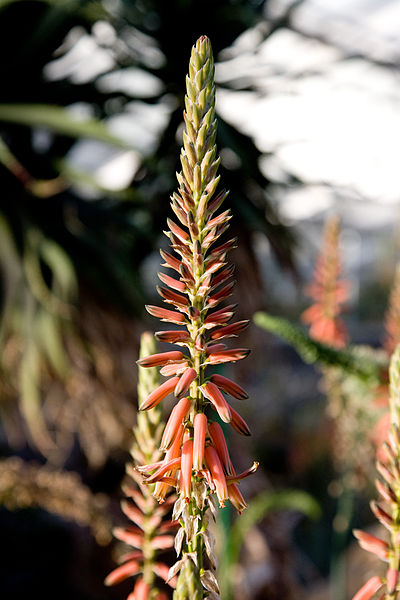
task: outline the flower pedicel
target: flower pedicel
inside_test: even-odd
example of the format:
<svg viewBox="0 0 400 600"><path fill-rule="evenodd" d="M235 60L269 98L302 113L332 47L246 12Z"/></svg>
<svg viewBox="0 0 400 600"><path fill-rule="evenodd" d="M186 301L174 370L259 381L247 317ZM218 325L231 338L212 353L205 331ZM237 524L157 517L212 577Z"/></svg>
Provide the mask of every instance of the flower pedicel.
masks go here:
<svg viewBox="0 0 400 600"><path fill-rule="evenodd" d="M214 540L207 527L209 511L216 513L215 493L221 508L229 499L239 512L247 507L239 488L240 480L254 472L259 464L255 463L246 471L237 475L231 461L222 428L217 421L217 417L243 435L250 435L248 425L232 406L225 395L241 400L248 396L238 384L219 374L207 374L208 367L244 359L250 351L242 348L228 349L224 341L235 337L248 325L248 320L232 322L236 305L220 306L231 295L234 284L232 280L233 266L227 262L228 251L235 247L236 238L221 243L220 238L227 229L231 216L229 210L218 212L227 194L224 190L217 193L219 160L215 143L216 133L214 67L210 41L203 35L193 47L186 81L187 93L185 99L183 146L181 154L182 171L177 174L180 189L172 195L170 203L178 222L168 219L169 230L165 232L170 241L172 252L162 251L163 264L172 274L158 274L162 284L157 289L167 307L146 306L149 313L167 323L185 328L159 331L155 334L158 340L180 346L182 350L174 350L145 357L137 362L142 367L159 366L167 380L149 395L139 407L147 411L172 393L177 399L168 420L161 441L162 459L139 469L146 481L155 484L155 495L162 503L170 486L176 487L179 495L175 504L173 518L179 519L181 526L175 539L175 547L179 560L170 570L169 578L179 574L174 599L179 600L209 598L219 598L219 589L214 573L216 562L213 550Z"/></svg>

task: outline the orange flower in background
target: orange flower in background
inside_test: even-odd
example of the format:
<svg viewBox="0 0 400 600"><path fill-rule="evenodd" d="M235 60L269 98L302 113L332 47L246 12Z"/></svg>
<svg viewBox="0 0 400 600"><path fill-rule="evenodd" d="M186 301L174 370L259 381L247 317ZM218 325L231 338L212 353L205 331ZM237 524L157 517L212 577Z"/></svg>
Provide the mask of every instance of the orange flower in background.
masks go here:
<svg viewBox="0 0 400 600"><path fill-rule="evenodd" d="M345 346L348 340L348 335L344 322L339 316L342 310L342 305L348 300L349 292L349 281L339 280L341 269L339 254L339 219L334 215L327 220L324 228L323 245L321 252L317 260L314 273L314 280L305 290L308 296L314 300L314 304L304 311L301 317L304 322L310 325L309 335L316 340L340 348Z"/></svg>

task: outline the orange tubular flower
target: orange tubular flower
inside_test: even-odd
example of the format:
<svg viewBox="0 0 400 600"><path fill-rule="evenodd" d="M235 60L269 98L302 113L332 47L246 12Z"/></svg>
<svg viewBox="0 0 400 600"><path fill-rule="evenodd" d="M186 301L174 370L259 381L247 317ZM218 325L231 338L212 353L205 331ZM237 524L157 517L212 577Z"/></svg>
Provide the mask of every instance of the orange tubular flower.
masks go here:
<svg viewBox="0 0 400 600"><path fill-rule="evenodd" d="M372 576L364 585L355 595L352 600L371 600L380 589L382 588L383 584L382 580L377 576Z"/></svg>
<svg viewBox="0 0 400 600"><path fill-rule="evenodd" d="M325 223L323 247L316 264L313 283L306 290L307 294L314 300L314 304L302 313L302 320L311 326L309 332L312 338L339 348L346 345L348 337L344 322L340 319L341 305L348 300L348 282L339 279L341 269L339 257L339 221L337 217L332 217Z"/></svg>
<svg viewBox="0 0 400 600"><path fill-rule="evenodd" d="M177 599L202 598L214 589L208 588L215 575L199 567L203 562L203 551L211 553L210 544L203 544L203 533L207 528L206 512L213 504L212 493L216 493L221 507L229 497L239 513L246 505L236 485L243 475L228 483L227 478L235 473L231 463L221 429L208 418L214 408L219 417L242 434L249 435L249 428L242 418L227 402L224 392L241 401L249 396L239 385L220 375L207 375L206 370L214 365L236 362L247 357L249 350L241 348L228 349L221 340L236 337L248 324L248 320L228 324L234 316L236 304L219 307L233 292L234 282L230 281L234 268L226 262L228 253L236 244L236 238L221 243L220 238L227 228L231 217L230 210L217 213L227 194L224 190L217 193L219 160L215 144L216 135L214 69L210 41L203 35L192 50L185 102L183 144L181 159L182 171L177 174L179 190L171 195L171 207L179 222L167 221L171 252L162 250L163 266L171 270L171 274L160 273L159 277L163 285L156 289L169 308L146 306L148 312L162 321L184 326L183 330L159 331L156 335L159 340L181 346L183 351L171 351L141 359L140 366L160 365L162 374L170 378L149 395L139 408L146 410L157 405L172 392L179 401L173 409L162 438L160 449L166 453L160 464L147 466L148 480L156 483L155 495L162 501L168 485L176 485L180 494L174 512L174 518L180 518L185 530L185 545L179 533L175 547L182 548L185 555L172 569L171 574L190 572L190 580L177 585ZM254 464L247 474L255 471Z"/></svg>
<svg viewBox="0 0 400 600"><path fill-rule="evenodd" d="M193 420L194 435L193 458L193 467L195 471L200 471L203 467L204 456L205 448L205 443L207 428L207 416L203 413L197 413Z"/></svg>
<svg viewBox="0 0 400 600"><path fill-rule="evenodd" d="M225 503L228 498L228 492L226 479L224 473L222 464L220 460L217 452L213 446L207 446L205 450L205 459L212 476L220 506L223 507Z"/></svg>

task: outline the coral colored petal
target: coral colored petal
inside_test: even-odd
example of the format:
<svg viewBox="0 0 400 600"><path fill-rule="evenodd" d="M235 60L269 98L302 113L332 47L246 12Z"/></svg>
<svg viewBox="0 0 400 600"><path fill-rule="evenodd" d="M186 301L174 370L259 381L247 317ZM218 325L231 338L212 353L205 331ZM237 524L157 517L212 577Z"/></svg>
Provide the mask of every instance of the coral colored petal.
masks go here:
<svg viewBox="0 0 400 600"><path fill-rule="evenodd" d="M243 400L248 398L248 395L243 388L236 383L225 377L221 375L217 374L213 374L210 378L210 380L226 393L227 393L238 399Z"/></svg>
<svg viewBox="0 0 400 600"><path fill-rule="evenodd" d="M179 376L176 376L166 381L153 391L149 395L144 401L139 408L141 410L147 410L152 408L157 405L167 396L173 391L179 380Z"/></svg>
<svg viewBox="0 0 400 600"><path fill-rule="evenodd" d="M184 314L159 307L150 305L147 305L145 308L151 315L162 320L163 321L172 323L177 324L185 324L185 318Z"/></svg>
<svg viewBox="0 0 400 600"><path fill-rule="evenodd" d="M383 584L381 580L378 576L372 576L353 597L352 600L371 600L376 593L382 586Z"/></svg>
<svg viewBox="0 0 400 600"><path fill-rule="evenodd" d="M182 423L190 409L191 405L191 402L189 398L185 397L180 400L175 406L171 412L170 416L165 427L161 441L161 449L166 450L170 447L174 440L178 431L180 431Z"/></svg>
<svg viewBox="0 0 400 600"><path fill-rule="evenodd" d="M114 536L118 539L136 548L141 549L143 542L143 537L142 532L140 530L133 532L131 527L130 530L118 527L113 530Z"/></svg>
<svg viewBox="0 0 400 600"><path fill-rule="evenodd" d="M135 600L148 600L151 591L150 587L146 584L142 578L139 578L136 583L133 591L134 597Z"/></svg>
<svg viewBox="0 0 400 600"><path fill-rule="evenodd" d="M230 408L232 417L231 424L235 430L241 434L246 436L250 436L251 434L250 430L247 424L237 411L235 411L231 406Z"/></svg>
<svg viewBox="0 0 400 600"><path fill-rule="evenodd" d="M194 435L193 446L193 466L194 470L200 470L203 468L203 464L205 447L205 441L207 429L207 416L203 413L197 413L193 420Z"/></svg>
<svg viewBox="0 0 400 600"><path fill-rule="evenodd" d="M188 366L188 362L185 360L180 360L182 361L171 362L171 363L164 366L160 369L160 374L164 376L169 377L175 375L180 375L186 370Z"/></svg>
<svg viewBox="0 0 400 600"><path fill-rule="evenodd" d="M212 443L216 450L226 473L230 476L232 473L231 462L228 449L223 431L221 426L217 422L213 422L209 424L208 428Z"/></svg>
<svg viewBox="0 0 400 600"><path fill-rule="evenodd" d="M140 571L140 565L138 561L134 560L131 560L113 570L106 578L103 583L107 586L111 586L119 583L123 581L129 577L137 575Z"/></svg>
<svg viewBox="0 0 400 600"><path fill-rule="evenodd" d="M235 474L226 478L227 482L227 483L232 482L236 483L242 479L247 477L253 474L257 471L259 464L257 461L254 461L252 466L243 472L239 474Z"/></svg>
<svg viewBox="0 0 400 600"><path fill-rule="evenodd" d="M181 467L181 482L183 494L186 500L189 500L191 492L191 482L193 459L193 441L187 439L182 446Z"/></svg>
<svg viewBox="0 0 400 600"><path fill-rule="evenodd" d="M229 423L232 418L230 407L218 387L212 382L208 382L200 388L203 394L213 405L217 411L220 417L224 422Z"/></svg>
<svg viewBox="0 0 400 600"><path fill-rule="evenodd" d="M183 359L184 355L179 351L171 351L169 352L159 353L147 356L137 361L137 364L142 367L147 367L162 366L166 365L170 361L174 361Z"/></svg>
<svg viewBox="0 0 400 600"><path fill-rule="evenodd" d="M122 510L127 517L142 529L143 529L144 516L141 510L134 506L129 502L127 500L123 500L121 503Z"/></svg>
<svg viewBox="0 0 400 600"><path fill-rule="evenodd" d="M219 502L221 507L224 506L225 502L228 498L228 492L227 485L221 462L215 448L211 446L207 446L205 450L205 459L209 469L211 473L213 483L214 483Z"/></svg>
<svg viewBox="0 0 400 600"><path fill-rule="evenodd" d="M179 397L186 393L190 386L197 376L197 371L193 368L189 368L181 375L180 379L175 388L174 393L176 397Z"/></svg>
<svg viewBox="0 0 400 600"><path fill-rule="evenodd" d="M358 539L360 547L367 551L374 553L375 555L384 560L386 560L388 556L388 552L389 548L388 544L382 540L366 532L357 529L353 531L354 536Z"/></svg>
<svg viewBox="0 0 400 600"><path fill-rule="evenodd" d="M177 469L180 465L180 457L169 460L164 460L161 466L150 476L146 478L146 483L150 484L162 480L163 476L170 471Z"/></svg>
<svg viewBox="0 0 400 600"><path fill-rule="evenodd" d="M161 536L156 536L152 539L151 543L154 548L161 550L172 548L174 544L174 536L168 535L165 535Z"/></svg>
<svg viewBox="0 0 400 600"><path fill-rule="evenodd" d="M190 341L190 336L188 332L183 330L173 330L169 331L159 331L154 334L157 340L164 343L181 344Z"/></svg>
<svg viewBox="0 0 400 600"><path fill-rule="evenodd" d="M158 273L158 276L163 283L171 288L176 290L177 291L183 292L187 289L186 288L185 284L181 281L173 278L163 273Z"/></svg>
<svg viewBox="0 0 400 600"><path fill-rule="evenodd" d="M247 505L236 483L232 483L228 485L228 496L230 501L239 514L242 513L245 508L247 508Z"/></svg>
<svg viewBox="0 0 400 600"><path fill-rule="evenodd" d="M213 364L219 364L229 362L236 362L245 358L250 354L250 350L242 348L238 348L236 349L232 349L216 351L212 352L208 357L206 363Z"/></svg>

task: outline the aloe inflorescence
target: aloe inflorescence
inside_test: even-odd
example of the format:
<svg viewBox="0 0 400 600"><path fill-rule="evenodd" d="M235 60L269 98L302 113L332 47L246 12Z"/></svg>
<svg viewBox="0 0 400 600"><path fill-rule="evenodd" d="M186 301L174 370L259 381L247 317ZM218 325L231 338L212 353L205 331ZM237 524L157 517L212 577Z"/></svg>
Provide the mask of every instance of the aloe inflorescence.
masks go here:
<svg viewBox="0 0 400 600"><path fill-rule="evenodd" d="M231 215L229 210L219 210L228 193L224 190L217 192L219 159L216 148L214 65L210 41L204 35L196 43L192 50L186 82L187 92L185 99L183 146L181 154L181 172L177 174L179 189L171 196L171 206L178 222L169 219L166 234L169 239L172 252L162 250L163 265L173 274L159 273L162 284L157 289L167 307L147 306L148 312L162 321L184 327L156 332L157 339L182 348L148 356L137 362L142 367L161 366L161 374L169 378L143 401L140 410L152 409L171 393L177 399L166 425L161 441L162 459L141 469L146 482L155 484L155 495L162 503L171 485L178 490L173 516L182 524L174 541L179 561L170 569L169 578L179 574L174 596L176 600L219 596L218 584L214 574L216 566L213 537L207 526L210 516L217 508L215 497L222 508L228 499L239 512L247 506L239 488L240 480L256 470L257 462L243 473L237 474L232 464L218 417L241 434L250 435L249 426L227 401L226 394L243 401L248 395L238 384L219 374L208 374L209 367L242 360L250 353L244 348L228 349L224 340L235 337L249 325L247 320L232 322L236 305L220 306L231 294L234 286L233 267L227 260L228 251L235 247L236 239L220 242L220 238L227 229Z"/></svg>
<svg viewBox="0 0 400 600"><path fill-rule="evenodd" d="M372 501L370 504L372 512L380 523L388 532L387 539L381 539L363 531L355 530L354 534L357 538L361 547L374 554L388 565L385 576L373 575L354 596L352 600L371 600L379 590L379 598L386 600L396 600L400 598L400 475L399 467L400 459L400 345L398 345L391 358L389 372L390 404L390 426L381 454L378 458L376 466L380 476L375 482L379 496L378 501Z"/></svg>
<svg viewBox="0 0 400 600"><path fill-rule="evenodd" d="M159 447L163 430L162 414L159 406L152 410L138 414L137 424L133 431L134 441L131 450L134 465L130 461L126 466L128 478L121 487L126 497L121 503L122 510L130 522L129 527L118 527L114 529L114 537L133 548L119 557L120 565L109 574L105 581L105 585L114 585L132 577L136 578L133 589L126 600L167 600L169 596L160 586L160 580L168 580L169 570L162 553L174 547L174 534L178 525L167 518L175 499L175 495L171 493L161 507L152 494L155 487L144 483L140 474L141 466L159 460L161 456ZM138 399L141 403L160 383L160 378L156 368L139 370L138 385ZM158 349L152 333L144 332L141 337L140 356L145 356ZM176 578L169 578L169 586L174 587Z"/></svg>

